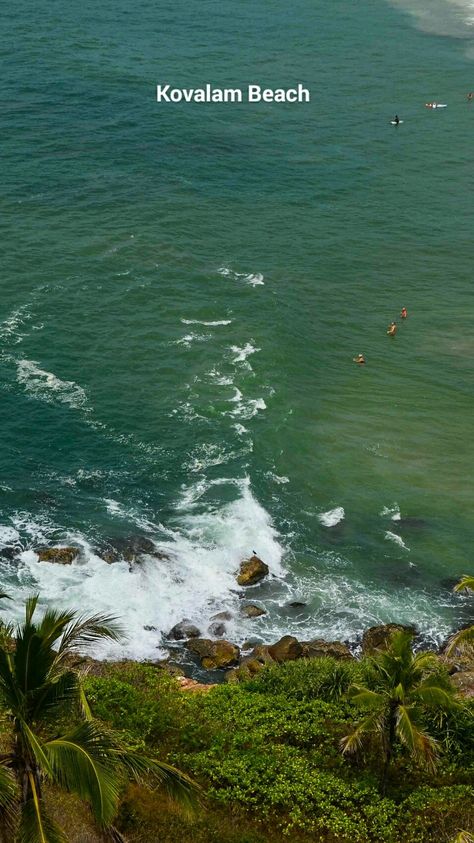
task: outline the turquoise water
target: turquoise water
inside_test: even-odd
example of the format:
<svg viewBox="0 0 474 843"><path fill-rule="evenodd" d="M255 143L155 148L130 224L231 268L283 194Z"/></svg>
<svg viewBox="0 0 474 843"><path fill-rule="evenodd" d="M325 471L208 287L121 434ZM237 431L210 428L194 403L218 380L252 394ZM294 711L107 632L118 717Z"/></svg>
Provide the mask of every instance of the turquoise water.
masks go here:
<svg viewBox="0 0 474 843"><path fill-rule="evenodd" d="M1 584L17 598L40 588L43 601L119 613L129 629L126 653L148 659L160 652L161 632L186 615L205 631L211 614L226 607L236 614L227 635L240 641L252 634L267 640L284 632L356 640L366 625L387 621L415 621L425 637L438 641L469 615L469 601L452 595L445 581L472 569L473 520L472 145L474 110L464 96L474 85L470 2L396 2L332 0L256 3L123 2L71 5L30 1L10 6L3 39L2 295L0 301L1 467L0 471ZM221 87L290 86L301 80L312 92L311 104L157 105L155 84L194 88L208 81ZM262 619L239 621L234 574L240 559L254 549L269 563L273 577L249 595L262 601L269 611ZM150 537L171 558L109 565L99 555L106 542L138 535ZM35 547L79 543L82 556L68 569L36 561ZM393 341L384 332L405 304L410 314ZM441 112L423 108L431 100L449 103ZM360 351L368 358L364 369L351 362ZM396 112L405 122L397 128L388 122ZM308 604L295 610L286 605L295 599Z"/></svg>

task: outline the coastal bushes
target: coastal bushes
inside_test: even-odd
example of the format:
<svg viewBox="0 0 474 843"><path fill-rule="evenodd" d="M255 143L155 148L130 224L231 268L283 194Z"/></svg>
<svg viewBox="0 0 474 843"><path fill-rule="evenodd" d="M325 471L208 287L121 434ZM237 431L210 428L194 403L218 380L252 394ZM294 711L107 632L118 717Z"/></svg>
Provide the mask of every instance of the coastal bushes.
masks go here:
<svg viewBox="0 0 474 843"><path fill-rule="evenodd" d="M375 742L366 748L362 757L345 759L339 745L360 714L347 696L349 686L368 677L369 663L321 658L267 666L255 677L243 683L217 686L205 693L183 693L164 670L142 665L108 666L103 676L87 678L87 691L95 713L116 728L126 729L129 736L189 773L201 783L207 796L205 812L186 817L163 802L163 796L131 787L123 800L118 822L134 843L156 839L168 843L192 837L195 843L262 843L287 839L304 843L319 841L333 843L450 843L460 828L474 829L472 780L473 704L444 715L440 709L431 711L428 730L439 741L442 763L435 773L418 766L399 749L395 749L390 787L385 798L376 790L382 761Z"/></svg>

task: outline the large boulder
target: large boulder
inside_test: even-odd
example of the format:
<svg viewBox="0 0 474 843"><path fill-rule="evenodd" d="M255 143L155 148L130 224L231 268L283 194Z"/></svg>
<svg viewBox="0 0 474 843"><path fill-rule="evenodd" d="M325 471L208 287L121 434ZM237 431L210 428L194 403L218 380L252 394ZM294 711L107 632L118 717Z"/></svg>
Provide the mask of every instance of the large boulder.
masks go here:
<svg viewBox="0 0 474 843"><path fill-rule="evenodd" d="M169 638L175 640L186 640L192 638L199 638L200 634L200 630L188 619L183 619L182 621L174 625L168 635Z"/></svg>
<svg viewBox="0 0 474 843"><path fill-rule="evenodd" d="M35 552L37 553L39 562L47 562L64 565L70 565L79 554L79 548L73 547L55 547L51 548L47 548L39 549Z"/></svg>
<svg viewBox="0 0 474 843"><path fill-rule="evenodd" d="M240 572L237 578L237 583L242 586L248 586L253 585L259 582L269 574L269 567L257 556L254 555L248 559L243 561L240 566Z"/></svg>
<svg viewBox="0 0 474 843"><path fill-rule="evenodd" d="M161 560L166 560L170 558L168 553L158 549L153 541L147 537L139 536L132 536L110 539L106 547L99 551L99 554L103 560L110 564L122 560L132 563L138 562L142 556L149 556Z"/></svg>
<svg viewBox="0 0 474 843"><path fill-rule="evenodd" d="M303 654L303 649L302 645L294 636L286 635L274 644L268 647L268 652L273 660L279 663L300 658Z"/></svg>
<svg viewBox="0 0 474 843"><path fill-rule="evenodd" d="M241 614L248 618L253 618L261 616L266 614L266 610L261 607L254 604L248 604L241 607Z"/></svg>
<svg viewBox="0 0 474 843"><path fill-rule="evenodd" d="M328 642L322 639L317 639L307 642L302 642L303 653L302 654L304 658L313 658L330 657L342 660L349 660L354 658L347 645L338 641L332 642Z"/></svg>
<svg viewBox="0 0 474 843"><path fill-rule="evenodd" d="M208 632L215 637L223 637L226 632L226 627L224 623L219 621L215 621L210 624L208 628Z"/></svg>
<svg viewBox="0 0 474 843"><path fill-rule="evenodd" d="M208 639L197 638L189 640L186 645L187 649L200 657L202 666L206 669L224 669L238 664L240 655L239 647L225 640L215 641Z"/></svg>
<svg viewBox="0 0 474 843"><path fill-rule="evenodd" d="M391 623L388 624L375 626L371 627L364 632L362 642L362 651L363 655L373 655L381 651L386 650L389 645L394 632L405 630L410 632L414 635L416 632L415 627Z"/></svg>
<svg viewBox="0 0 474 843"><path fill-rule="evenodd" d="M213 621L230 621L233 617L230 611L225 610L217 613L211 616L210 620Z"/></svg>

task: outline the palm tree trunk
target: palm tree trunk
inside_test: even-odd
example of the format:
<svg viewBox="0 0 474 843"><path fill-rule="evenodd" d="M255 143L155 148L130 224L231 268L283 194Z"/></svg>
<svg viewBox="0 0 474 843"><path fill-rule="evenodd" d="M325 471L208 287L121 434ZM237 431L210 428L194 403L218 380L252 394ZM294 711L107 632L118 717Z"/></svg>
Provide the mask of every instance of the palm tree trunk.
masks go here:
<svg viewBox="0 0 474 843"><path fill-rule="evenodd" d="M380 790L382 795L385 795L387 786L389 769L392 757L396 731L396 718L397 704L392 701L389 709L387 721L387 729L384 738L384 760L380 782Z"/></svg>

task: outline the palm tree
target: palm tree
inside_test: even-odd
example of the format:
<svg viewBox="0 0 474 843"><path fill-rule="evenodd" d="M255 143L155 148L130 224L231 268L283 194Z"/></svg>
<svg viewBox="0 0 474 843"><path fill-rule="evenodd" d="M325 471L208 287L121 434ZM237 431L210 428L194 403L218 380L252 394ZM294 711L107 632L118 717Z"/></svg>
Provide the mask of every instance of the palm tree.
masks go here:
<svg viewBox="0 0 474 843"><path fill-rule="evenodd" d="M474 625L472 625L460 630L449 638L446 654L449 656L456 649L460 652L474 647ZM474 576L468 575L464 575L454 587L454 592L469 591L474 591Z"/></svg>
<svg viewBox="0 0 474 843"><path fill-rule="evenodd" d="M178 798L191 801L198 788L187 776L170 766L130 749L113 733L94 720L81 683L81 660L78 654L85 646L104 639L119 640L121 631L114 617L104 615L82 616L73 611L46 610L40 622L34 622L38 596L26 600L25 621L15 629L12 625L3 625L0 634L0 706L6 713L10 727L7 751L0 755L0 821L9 836L20 843L65 843L67 836L48 814L43 796L43 782L48 781L78 796L87 802L99 827L108 838L118 842L124 839L112 826L118 809L121 790L129 776L141 782L150 777L164 784Z"/></svg>
<svg viewBox="0 0 474 843"><path fill-rule="evenodd" d="M401 744L415 760L433 768L436 764L438 750L436 740L425 731L423 720L424 711L428 708L448 710L456 706L455 692L447 676L440 672L439 663L434 655L427 653L414 653L412 647L412 633L404 630L395 632L387 649L369 660L366 684L352 684L347 693L352 702L366 711L351 733L342 739L341 747L344 754L355 753L365 740L374 736L380 741L383 760L380 783L381 792L385 792L388 774L394 748L397 743Z"/></svg>

